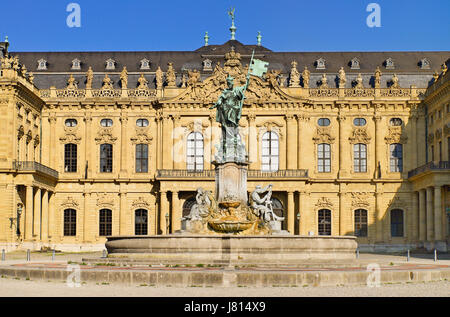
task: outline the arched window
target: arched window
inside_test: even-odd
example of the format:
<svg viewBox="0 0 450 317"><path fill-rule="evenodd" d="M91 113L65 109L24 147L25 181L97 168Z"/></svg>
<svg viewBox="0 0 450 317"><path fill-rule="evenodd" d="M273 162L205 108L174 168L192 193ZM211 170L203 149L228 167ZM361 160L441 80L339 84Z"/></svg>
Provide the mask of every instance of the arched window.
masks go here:
<svg viewBox="0 0 450 317"><path fill-rule="evenodd" d="M354 232L355 236L360 237L367 237L367 230L368 226L367 219L367 210L363 209L358 209L354 211Z"/></svg>
<svg viewBox="0 0 450 317"><path fill-rule="evenodd" d="M99 235L102 236L110 236L112 233L112 211L108 209L101 209L99 213Z"/></svg>
<svg viewBox="0 0 450 317"><path fill-rule="evenodd" d="M136 123L137 127L147 127L149 125L149 121L146 119L137 119Z"/></svg>
<svg viewBox="0 0 450 317"><path fill-rule="evenodd" d="M101 144L100 147L100 172L110 173L112 172L113 156L113 148L112 144Z"/></svg>
<svg viewBox="0 0 450 317"><path fill-rule="evenodd" d="M77 145L75 144L65 144L64 149L64 171L67 172L77 172Z"/></svg>
<svg viewBox="0 0 450 317"><path fill-rule="evenodd" d="M64 210L64 236L76 236L76 210L74 209L68 209Z"/></svg>
<svg viewBox="0 0 450 317"><path fill-rule="evenodd" d="M367 148L366 144L357 143L359 144L354 144L354 172L367 172Z"/></svg>
<svg viewBox="0 0 450 317"><path fill-rule="evenodd" d="M198 132L193 132L188 135L187 140L187 169L193 171L203 171L204 156L203 135Z"/></svg>
<svg viewBox="0 0 450 317"><path fill-rule="evenodd" d="M139 209L135 211L135 235L147 235L148 233L148 214L147 210L143 209Z"/></svg>
<svg viewBox="0 0 450 317"><path fill-rule="evenodd" d="M399 209L394 209L390 211L391 229L391 236L394 237L403 237L403 226L404 222L403 215L403 211Z"/></svg>
<svg viewBox="0 0 450 317"><path fill-rule="evenodd" d="M182 210L182 217L185 217L189 215L192 207L195 203L196 205L196 199L195 197L191 197L184 202Z"/></svg>
<svg viewBox="0 0 450 317"><path fill-rule="evenodd" d="M366 120L363 118L356 118L353 120L353 124L356 126L365 126L366 124Z"/></svg>
<svg viewBox="0 0 450 317"><path fill-rule="evenodd" d="M322 143L323 144L318 144L318 152L317 150L318 158L318 171L319 173L326 172L331 172L331 148L330 144Z"/></svg>
<svg viewBox="0 0 450 317"><path fill-rule="evenodd" d="M104 127L112 127L113 123L112 119L102 119L100 122L101 126Z"/></svg>
<svg viewBox="0 0 450 317"><path fill-rule="evenodd" d="M402 172L403 161L403 157L402 144L394 143L396 144L390 144L390 171L393 172Z"/></svg>
<svg viewBox="0 0 450 317"><path fill-rule="evenodd" d="M279 168L279 139L277 133L269 131L263 134L262 141L262 148L261 171L277 171Z"/></svg>
<svg viewBox="0 0 450 317"><path fill-rule="evenodd" d="M331 235L331 211L327 209L322 209L318 211L318 234L321 235Z"/></svg>
<svg viewBox="0 0 450 317"><path fill-rule="evenodd" d="M65 122L65 126L69 127L73 127L77 126L77 120L75 119L66 119Z"/></svg>
<svg viewBox="0 0 450 317"><path fill-rule="evenodd" d="M328 118L319 118L318 121L318 125L321 126L329 126L331 122L330 121Z"/></svg>

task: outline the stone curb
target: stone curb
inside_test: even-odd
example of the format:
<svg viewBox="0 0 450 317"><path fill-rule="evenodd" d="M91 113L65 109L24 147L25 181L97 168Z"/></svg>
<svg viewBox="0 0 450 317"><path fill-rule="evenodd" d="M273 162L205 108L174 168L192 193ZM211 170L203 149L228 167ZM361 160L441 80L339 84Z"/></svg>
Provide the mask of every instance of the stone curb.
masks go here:
<svg viewBox="0 0 450 317"><path fill-rule="evenodd" d="M218 271L157 271L129 270L109 270L100 269L96 270L80 270L80 283L122 284L129 285L165 287L169 286L176 287L288 287L362 285L367 285L368 278L371 273L366 271L352 272L333 271L329 272L254 272L230 270ZM423 269L424 270L380 271L380 284L399 283L414 283L450 280L450 269L431 270ZM7 276L22 279L52 281L66 281L72 272L60 269L20 268L0 267L0 276Z"/></svg>

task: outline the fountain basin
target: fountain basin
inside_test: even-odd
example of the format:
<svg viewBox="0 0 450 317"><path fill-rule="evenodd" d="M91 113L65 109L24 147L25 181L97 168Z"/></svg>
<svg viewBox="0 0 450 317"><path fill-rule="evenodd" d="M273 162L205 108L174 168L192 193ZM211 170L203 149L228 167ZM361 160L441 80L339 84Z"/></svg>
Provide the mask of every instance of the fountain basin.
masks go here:
<svg viewBox="0 0 450 317"><path fill-rule="evenodd" d="M218 220L212 220L214 221L209 221L208 224L216 231L224 233L235 233L250 229L253 224L253 222L247 221L240 221L224 220L226 221Z"/></svg>

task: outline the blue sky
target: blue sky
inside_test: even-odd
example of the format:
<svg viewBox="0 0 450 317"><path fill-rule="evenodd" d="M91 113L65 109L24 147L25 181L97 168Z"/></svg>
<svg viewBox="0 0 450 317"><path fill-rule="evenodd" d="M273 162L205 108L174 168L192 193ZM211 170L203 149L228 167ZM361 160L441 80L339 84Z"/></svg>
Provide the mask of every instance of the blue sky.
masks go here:
<svg viewBox="0 0 450 317"><path fill-rule="evenodd" d="M168 0L164 1L144 0L18 0L1 2L2 18L0 22L0 38L9 37L11 51L65 51L194 50L203 45L203 36L207 30L210 36L210 44L221 44L230 39L229 29L231 22L226 10L232 6L236 8L237 39L245 44L255 44L258 30L262 33L262 45L276 51L395 51L450 50L450 24L449 20L450 0L317 0ZM81 28L69 28L66 23L67 16L66 7L71 1L81 6ZM377 2L381 8L381 27L368 28L366 19L370 12L366 12L367 4Z"/></svg>

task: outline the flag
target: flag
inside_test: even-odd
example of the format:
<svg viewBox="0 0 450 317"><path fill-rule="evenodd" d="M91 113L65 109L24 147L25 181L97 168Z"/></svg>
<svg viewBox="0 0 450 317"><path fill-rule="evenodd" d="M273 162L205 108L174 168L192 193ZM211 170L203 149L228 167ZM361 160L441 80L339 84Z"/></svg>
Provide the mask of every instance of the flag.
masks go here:
<svg viewBox="0 0 450 317"><path fill-rule="evenodd" d="M267 68L269 64L268 62L265 62L261 60L256 59L252 59L252 61L250 67L250 74L255 76L262 77L264 73L268 72L267 71Z"/></svg>

